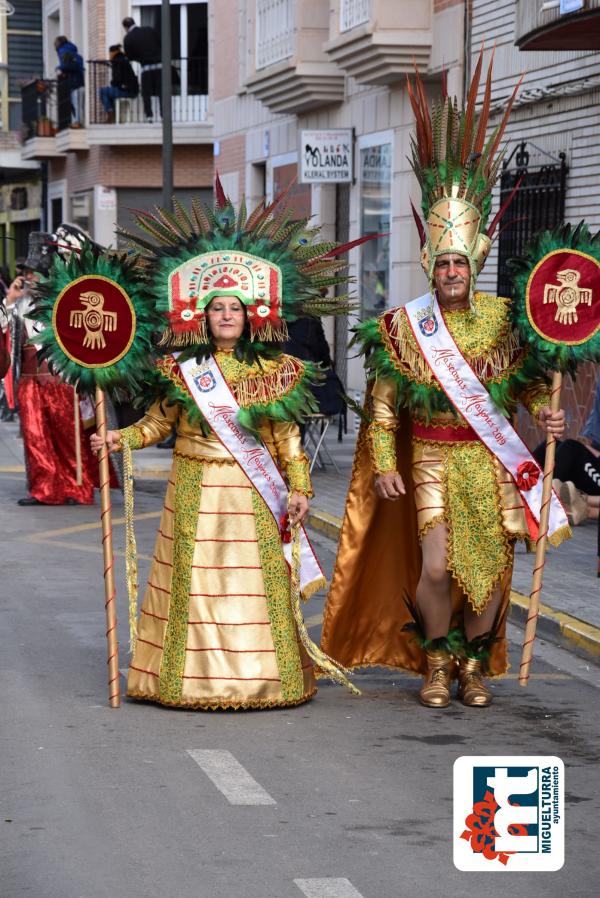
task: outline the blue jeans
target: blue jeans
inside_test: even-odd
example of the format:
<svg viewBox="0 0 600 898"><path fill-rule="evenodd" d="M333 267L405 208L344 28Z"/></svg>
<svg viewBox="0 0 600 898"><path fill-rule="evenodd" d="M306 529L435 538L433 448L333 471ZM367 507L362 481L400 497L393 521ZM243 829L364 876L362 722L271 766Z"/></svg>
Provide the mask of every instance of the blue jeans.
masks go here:
<svg viewBox="0 0 600 898"><path fill-rule="evenodd" d="M118 87L108 86L104 87L100 88L99 92L101 101L106 112L114 112L114 100L121 98L136 98L137 92L127 91Z"/></svg>

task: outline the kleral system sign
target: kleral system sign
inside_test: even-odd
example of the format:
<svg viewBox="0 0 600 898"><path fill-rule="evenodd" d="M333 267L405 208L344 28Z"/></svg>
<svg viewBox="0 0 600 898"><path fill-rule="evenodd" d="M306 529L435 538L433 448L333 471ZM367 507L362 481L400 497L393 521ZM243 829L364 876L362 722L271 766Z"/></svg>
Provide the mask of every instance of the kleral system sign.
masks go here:
<svg viewBox="0 0 600 898"><path fill-rule="evenodd" d="M300 183L347 183L352 182L353 170L353 136L351 128L341 130L304 130L300 132Z"/></svg>

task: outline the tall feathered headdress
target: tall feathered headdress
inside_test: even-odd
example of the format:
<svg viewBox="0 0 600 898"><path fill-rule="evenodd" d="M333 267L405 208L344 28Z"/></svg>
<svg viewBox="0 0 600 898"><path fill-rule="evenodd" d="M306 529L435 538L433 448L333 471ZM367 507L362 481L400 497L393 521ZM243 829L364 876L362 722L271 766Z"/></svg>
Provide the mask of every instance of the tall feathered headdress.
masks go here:
<svg viewBox="0 0 600 898"><path fill-rule="evenodd" d="M268 205L263 201L248 215L244 198L237 211L225 194L217 174L215 185L215 207L205 206L194 200L190 211L175 199L173 212L158 208L155 213L136 212L136 225L154 240L151 244L145 237L123 230L119 230L141 253L157 308L167 318L160 344L167 349L209 345L206 310L212 298L221 295L236 295L245 306L249 327L249 339L253 350L288 339L286 322L300 317L347 313L351 307L348 295L326 296L327 288L351 281L343 271L347 264L337 257L370 237L361 238L343 245L318 240L318 228L311 227L308 220L294 218L283 202L290 188L281 193Z"/></svg>
<svg viewBox="0 0 600 898"><path fill-rule="evenodd" d="M491 238L500 219L512 198L512 193L496 216L488 230L484 232L491 210L491 193L497 178L504 151L498 151L521 79L513 91L501 120L486 141L491 102L493 54L490 60L481 110L476 114L475 107L482 69L483 53L482 47L469 89L465 109L459 109L457 98L450 98L446 92L444 79L441 100L433 102L430 112L421 78L417 70L414 88L408 79L408 93L416 121L416 133L411 142L411 164L422 191L421 207L425 221L425 226L413 206L413 211L421 239L421 263L431 283L436 257L449 252L464 255L469 261L471 272L471 293L491 247Z"/></svg>

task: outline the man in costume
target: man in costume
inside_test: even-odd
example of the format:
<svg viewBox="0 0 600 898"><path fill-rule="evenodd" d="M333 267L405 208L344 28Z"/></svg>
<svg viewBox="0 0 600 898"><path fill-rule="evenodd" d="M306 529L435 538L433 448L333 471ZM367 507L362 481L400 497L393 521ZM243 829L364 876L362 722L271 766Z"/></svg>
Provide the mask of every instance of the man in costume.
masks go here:
<svg viewBox="0 0 600 898"><path fill-rule="evenodd" d="M18 355L18 372L17 399L23 439L28 488L28 495L18 500L21 506L40 505L93 504L94 479L91 472L95 466L87 441L83 439L83 429L78 397L73 387L63 383L49 369L46 361L38 362L37 354L39 347L34 341L39 326L29 317L32 310L31 291L39 277L49 273L57 242L54 235L34 231L30 235L28 256L24 264L24 273L13 281L9 289L6 301L15 324L12 332L19 335L12 352Z"/></svg>
<svg viewBox="0 0 600 898"><path fill-rule="evenodd" d="M540 470L508 422L520 400L544 430L560 437L564 429L564 412L550 413L549 391L543 371L519 341L511 323L511 300L475 291L475 282L489 252L491 236L503 209L485 234L483 230L490 212L491 194L501 157L495 158L513 99L500 125L485 143L491 88L491 65L480 117L474 110L482 63L480 56L464 111L446 95L429 110L420 78L415 92L408 86L418 128L411 161L422 191L425 228L415 212L422 240L421 262L429 280L430 293L358 326L356 338L366 358L368 382L366 409L370 423L361 427L336 566L324 619L323 649L346 666L383 665L425 673L419 701L427 707L448 706L452 677L458 675L458 696L467 706L489 706L492 697L482 674L500 675L507 669L505 629L515 539L536 540L541 491ZM553 496L549 540L557 545L569 532L563 509Z"/></svg>

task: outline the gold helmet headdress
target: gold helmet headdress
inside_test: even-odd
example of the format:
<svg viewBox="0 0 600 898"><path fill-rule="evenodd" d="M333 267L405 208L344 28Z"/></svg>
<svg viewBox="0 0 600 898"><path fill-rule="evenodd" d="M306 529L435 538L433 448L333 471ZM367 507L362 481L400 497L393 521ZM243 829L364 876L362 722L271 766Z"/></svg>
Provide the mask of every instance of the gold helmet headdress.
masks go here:
<svg viewBox="0 0 600 898"><path fill-rule="evenodd" d="M474 112L483 61L482 47L469 90L466 107L460 110L457 99L448 97L444 80L441 100L433 103L430 112L421 78L417 70L415 88L408 82L408 93L416 121L416 134L411 140L411 164L422 191L422 209L425 225L412 207L421 238L421 263L432 285L436 257L445 253L458 253L468 258L471 271L471 298L476 279L484 264L491 246L491 238L501 216L509 205L507 201L486 233L484 229L490 214L492 190L497 178L504 151L497 153L521 79L514 90L501 121L486 142L486 134L490 112L493 53L488 69L482 107L479 114Z"/></svg>

